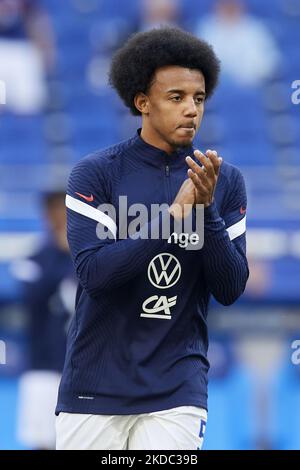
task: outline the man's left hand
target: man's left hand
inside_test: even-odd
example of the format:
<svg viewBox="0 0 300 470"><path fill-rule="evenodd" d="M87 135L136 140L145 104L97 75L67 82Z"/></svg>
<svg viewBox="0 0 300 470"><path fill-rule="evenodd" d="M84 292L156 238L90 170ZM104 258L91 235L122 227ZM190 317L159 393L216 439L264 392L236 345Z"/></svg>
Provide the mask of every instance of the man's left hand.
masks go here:
<svg viewBox="0 0 300 470"><path fill-rule="evenodd" d="M202 165L197 164L191 157L186 157L186 161L189 167L188 174L194 185L196 190L196 195L195 204L203 204L207 208L213 201L214 193L218 178L221 164L223 159L219 157L216 151L207 150L205 155L198 150L194 150L194 154L196 158Z"/></svg>

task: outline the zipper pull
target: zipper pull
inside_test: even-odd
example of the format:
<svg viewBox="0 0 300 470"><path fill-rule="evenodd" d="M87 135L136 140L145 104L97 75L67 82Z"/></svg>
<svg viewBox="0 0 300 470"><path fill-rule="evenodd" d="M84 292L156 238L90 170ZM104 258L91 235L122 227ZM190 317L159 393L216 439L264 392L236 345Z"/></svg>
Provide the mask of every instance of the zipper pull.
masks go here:
<svg viewBox="0 0 300 470"><path fill-rule="evenodd" d="M165 173L168 178L170 174L169 165L166 165L165 169Z"/></svg>

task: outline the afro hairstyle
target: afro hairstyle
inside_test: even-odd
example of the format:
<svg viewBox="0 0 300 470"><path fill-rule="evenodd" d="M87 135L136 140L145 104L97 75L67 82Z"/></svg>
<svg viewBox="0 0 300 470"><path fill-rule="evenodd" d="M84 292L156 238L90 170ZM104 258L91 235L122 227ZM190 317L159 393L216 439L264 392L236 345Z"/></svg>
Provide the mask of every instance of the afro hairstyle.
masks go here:
<svg viewBox="0 0 300 470"><path fill-rule="evenodd" d="M180 66L201 71L205 79L206 93L206 98L211 96L218 82L220 70L220 63L211 46L203 40L197 38L191 34L178 28L164 27L144 32L136 33L129 38L123 47L118 50L113 57L109 75L109 82L112 87L116 89L120 97L133 115L141 115L140 111L135 107L134 100L137 93L141 92L146 94L150 89L153 79L156 70L161 67L171 65Z"/></svg>

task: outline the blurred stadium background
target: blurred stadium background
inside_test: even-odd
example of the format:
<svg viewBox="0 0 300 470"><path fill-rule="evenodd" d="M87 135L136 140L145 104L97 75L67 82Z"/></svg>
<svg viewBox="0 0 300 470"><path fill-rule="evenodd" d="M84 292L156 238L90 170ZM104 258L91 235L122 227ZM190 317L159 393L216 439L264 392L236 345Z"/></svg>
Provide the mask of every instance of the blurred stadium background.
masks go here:
<svg viewBox="0 0 300 470"><path fill-rule="evenodd" d="M214 148L228 161L236 165L243 171L248 191L247 234L251 275L245 295L233 306L224 308L214 302L210 315L210 359L209 414L204 449L300 449L300 366L292 362L292 342L300 338L300 106L292 103L292 83L300 77L300 0L244 0L248 15L252 15L268 30L276 48L277 61L270 73L250 84L224 73L218 90L207 106L203 124L196 142L200 149ZM174 23L196 34L214 9L214 0L152 0L157 9L154 13L146 0L42 0L34 3L43 5L52 29L54 57L52 66L45 70L46 100L34 109L10 108L9 102L0 106L0 338L6 344L6 364L0 364L0 449L24 449L16 434L16 419L18 407L18 382L20 375L28 366L28 323L19 286L12 267L16 261L31 254L46 231L40 200L42 191L64 187L71 167L88 152L113 144L132 135L138 126L138 119L131 117L107 84L107 72L112 53L131 33L161 23ZM0 9L0 41L14 40L14 36L26 41L26 35L2 27ZM0 81L5 59L0 54Z"/></svg>

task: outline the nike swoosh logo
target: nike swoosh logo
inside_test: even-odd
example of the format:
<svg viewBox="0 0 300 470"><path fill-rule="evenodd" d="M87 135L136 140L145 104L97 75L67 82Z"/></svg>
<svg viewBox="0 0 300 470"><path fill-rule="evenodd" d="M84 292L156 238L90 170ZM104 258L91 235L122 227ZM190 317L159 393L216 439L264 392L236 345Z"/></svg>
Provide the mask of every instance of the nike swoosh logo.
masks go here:
<svg viewBox="0 0 300 470"><path fill-rule="evenodd" d="M242 215L246 213L246 208L241 207L240 210L240 214L242 214Z"/></svg>
<svg viewBox="0 0 300 470"><path fill-rule="evenodd" d="M75 194L79 195L81 197L87 201L88 202L92 202L94 199L94 197L91 193L91 196L86 196L80 193L76 192Z"/></svg>

